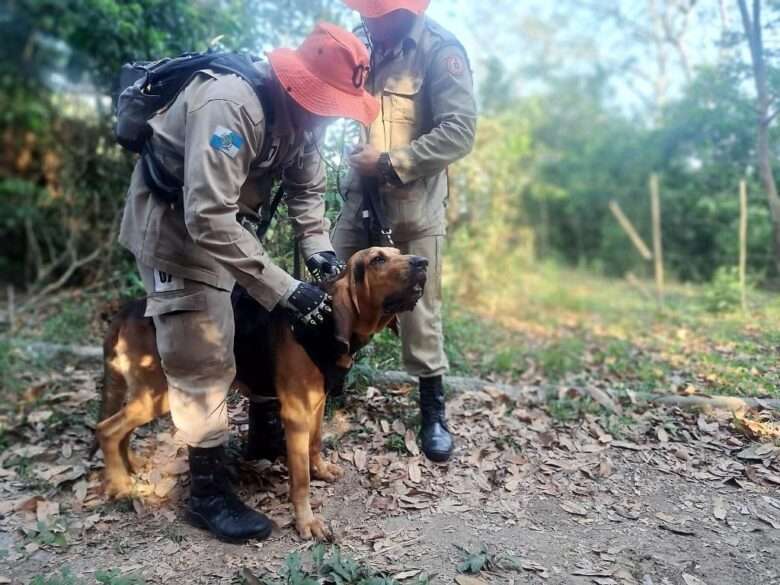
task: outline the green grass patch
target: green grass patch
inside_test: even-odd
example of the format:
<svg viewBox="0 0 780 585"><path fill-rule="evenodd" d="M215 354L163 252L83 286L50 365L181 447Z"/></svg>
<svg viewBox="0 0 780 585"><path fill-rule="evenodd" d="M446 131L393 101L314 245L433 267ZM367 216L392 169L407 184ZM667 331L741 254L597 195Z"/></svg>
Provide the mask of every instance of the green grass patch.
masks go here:
<svg viewBox="0 0 780 585"><path fill-rule="evenodd" d="M90 325L94 316L92 304L88 303L72 301L67 301L60 304L57 312L45 318L41 324L41 334L44 340L54 343L85 343L89 341L90 335Z"/></svg>
<svg viewBox="0 0 780 585"><path fill-rule="evenodd" d="M581 371L583 366L583 355L585 348L585 341L578 337L569 337L550 343L532 354L533 359L539 364L546 377L552 380L558 380L570 373L575 373Z"/></svg>
<svg viewBox="0 0 780 585"><path fill-rule="evenodd" d="M296 552L288 555L281 573L281 578L272 578L266 577L259 580L265 585L316 585L320 583L332 583L342 585L400 585L399 582L384 574L373 569L362 561L342 552L338 547L327 548L323 545L319 544L312 548L307 556ZM430 585L430 578L422 574L413 580L405 580L404 585ZM244 570L237 575L237 582L242 583L249 583Z"/></svg>
<svg viewBox="0 0 780 585"><path fill-rule="evenodd" d="M132 575L123 575L118 569L100 570L95 572L94 580L83 580L73 575L69 568L65 567L60 570L58 574L47 576L36 576L30 581L30 585L87 585L96 582L102 585L145 585L145 580L138 576Z"/></svg>

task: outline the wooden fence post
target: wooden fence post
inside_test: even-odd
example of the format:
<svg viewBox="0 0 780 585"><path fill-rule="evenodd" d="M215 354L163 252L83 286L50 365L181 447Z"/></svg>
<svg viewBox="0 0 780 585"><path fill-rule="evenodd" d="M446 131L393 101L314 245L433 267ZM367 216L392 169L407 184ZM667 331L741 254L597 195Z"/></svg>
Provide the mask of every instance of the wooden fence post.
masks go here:
<svg viewBox="0 0 780 585"><path fill-rule="evenodd" d="M617 202L613 200L609 204L609 208L621 227L627 235L636 249L643 258L648 261L652 260L652 254L631 222L625 215Z"/></svg>
<svg viewBox="0 0 780 585"><path fill-rule="evenodd" d="M7 306L9 325L9 330L12 335L15 333L16 325L15 291L14 286L10 283L7 287Z"/></svg>
<svg viewBox="0 0 780 585"><path fill-rule="evenodd" d="M740 182L739 188L740 206L739 241L739 279L741 294L741 303L743 312L747 312L747 290L746 275L747 253L747 235L748 219L747 196L747 184L743 178Z"/></svg>
<svg viewBox="0 0 780 585"><path fill-rule="evenodd" d="M663 309L664 303L664 274L662 244L661 221L660 196L659 191L659 179L657 174L653 173L650 178L651 211L652 215L653 255L655 266L655 276L659 307Z"/></svg>

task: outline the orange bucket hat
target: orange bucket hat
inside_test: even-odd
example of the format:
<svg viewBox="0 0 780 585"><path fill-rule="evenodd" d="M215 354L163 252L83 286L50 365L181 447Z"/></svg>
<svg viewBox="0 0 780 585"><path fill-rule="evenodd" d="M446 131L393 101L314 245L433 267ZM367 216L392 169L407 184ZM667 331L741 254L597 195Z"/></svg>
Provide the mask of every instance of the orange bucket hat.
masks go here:
<svg viewBox="0 0 780 585"><path fill-rule="evenodd" d="M359 13L362 17L369 18L377 18L397 10L403 9L419 15L425 12L430 4L430 0L344 0L345 4Z"/></svg>
<svg viewBox="0 0 780 585"><path fill-rule="evenodd" d="M317 24L312 32L296 50L281 48L275 49L267 54L271 67L284 89L297 104L311 113L326 117L343 117L356 120L368 127L379 114L379 102L365 90L364 85L369 69L369 54L362 42L353 34L333 24L323 22Z"/></svg>

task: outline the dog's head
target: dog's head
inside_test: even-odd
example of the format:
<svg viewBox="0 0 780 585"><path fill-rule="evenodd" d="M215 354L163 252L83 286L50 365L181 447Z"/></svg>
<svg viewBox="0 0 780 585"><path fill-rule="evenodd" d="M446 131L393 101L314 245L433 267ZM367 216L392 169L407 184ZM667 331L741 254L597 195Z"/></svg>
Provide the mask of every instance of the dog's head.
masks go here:
<svg viewBox="0 0 780 585"><path fill-rule="evenodd" d="M345 272L334 284L332 295L337 338L347 343L356 336L366 340L393 322L397 313L412 310L423 294L427 276L428 260L420 256L404 255L394 248L382 247L373 247L355 253L348 261Z"/></svg>

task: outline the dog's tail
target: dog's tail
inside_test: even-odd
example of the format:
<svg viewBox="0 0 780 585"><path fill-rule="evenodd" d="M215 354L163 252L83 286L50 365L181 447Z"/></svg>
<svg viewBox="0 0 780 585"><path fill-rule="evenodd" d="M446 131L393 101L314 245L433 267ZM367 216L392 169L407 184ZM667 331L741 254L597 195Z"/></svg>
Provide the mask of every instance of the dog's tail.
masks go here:
<svg viewBox="0 0 780 585"><path fill-rule="evenodd" d="M100 394L100 404L98 418L99 423L116 414L122 407L127 397L128 385L124 374L119 370L117 346L122 328L127 319L138 312L142 315L145 310L145 299L131 301L121 308L119 312L112 318L103 343L103 382ZM96 431L87 457L92 458L100 447L96 427Z"/></svg>

